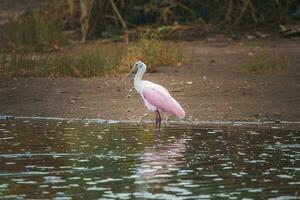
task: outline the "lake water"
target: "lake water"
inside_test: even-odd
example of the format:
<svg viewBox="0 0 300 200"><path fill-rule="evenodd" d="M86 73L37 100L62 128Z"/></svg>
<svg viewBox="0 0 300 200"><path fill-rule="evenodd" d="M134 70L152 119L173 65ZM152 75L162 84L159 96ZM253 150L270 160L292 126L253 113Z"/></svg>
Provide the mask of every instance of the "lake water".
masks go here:
<svg viewBox="0 0 300 200"><path fill-rule="evenodd" d="M153 125L111 125L83 122L72 122L56 120L22 120L0 120L0 199L132 199L208 199L213 198L236 199L269 199L300 199L300 134L297 130L265 128L261 129L237 127L217 128L208 128L183 125L169 126L164 126L159 134L153 129Z"/></svg>

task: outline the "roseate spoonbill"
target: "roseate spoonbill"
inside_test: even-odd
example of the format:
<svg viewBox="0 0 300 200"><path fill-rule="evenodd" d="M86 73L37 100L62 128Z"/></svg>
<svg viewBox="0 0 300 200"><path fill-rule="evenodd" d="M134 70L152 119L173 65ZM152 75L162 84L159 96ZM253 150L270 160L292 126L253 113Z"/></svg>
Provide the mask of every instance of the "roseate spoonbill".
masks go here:
<svg viewBox="0 0 300 200"><path fill-rule="evenodd" d="M160 130L161 120L160 112L164 112L175 115L176 117L181 119L185 117L185 112L178 102L172 97L167 89L162 86L142 79L143 76L146 71L146 66L143 62L139 61L135 63L135 64L131 71L125 76L123 80L134 70L136 69L136 74L134 80L134 87L136 90L141 96L144 101L145 105L149 111L155 112L156 118L156 128Z"/></svg>

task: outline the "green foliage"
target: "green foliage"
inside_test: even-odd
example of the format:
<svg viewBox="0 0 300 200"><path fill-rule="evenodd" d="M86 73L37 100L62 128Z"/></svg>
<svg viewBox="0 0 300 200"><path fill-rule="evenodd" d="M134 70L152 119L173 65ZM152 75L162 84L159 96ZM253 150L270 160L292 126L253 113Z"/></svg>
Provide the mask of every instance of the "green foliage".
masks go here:
<svg viewBox="0 0 300 200"><path fill-rule="evenodd" d="M41 51L46 50L53 49L55 45L58 46L66 43L66 38L64 37L62 24L56 20L50 18L48 19L38 16L29 15L19 19L20 20L10 22L3 27L4 31L0 34L0 38L6 46L17 50L24 49L32 49L36 51Z"/></svg>
<svg viewBox="0 0 300 200"><path fill-rule="evenodd" d="M183 62L183 49L181 45L177 43L163 43L162 45L162 49L160 57L160 63L164 65L168 65L181 66Z"/></svg>
<svg viewBox="0 0 300 200"><path fill-rule="evenodd" d="M122 71L127 72L134 64L138 60L144 61L149 67L150 71L155 70L158 65L168 65L179 66L182 62L182 51L181 47L175 44L165 44L157 39L148 39L144 38L136 43L131 45L128 47L117 44L103 44L79 48L81 50L73 50L48 54L47 55L34 53L30 54L15 53L8 57L8 62L2 65L6 67L4 68L3 73L15 76L52 76L50 77L61 76L88 77L101 76L105 74Z"/></svg>
<svg viewBox="0 0 300 200"><path fill-rule="evenodd" d="M10 57L8 67L7 69L8 73L14 76L66 76L85 77L100 76L106 73L112 72L117 67L119 58L122 54L123 49L113 48L107 45L102 47L94 48L88 48L81 50L78 52L66 52L59 54L51 54L47 56L41 57L30 55L17 54Z"/></svg>
<svg viewBox="0 0 300 200"><path fill-rule="evenodd" d="M36 67L36 63L33 56L31 55L25 55L19 54L21 55L14 54L10 56L8 65L10 69L9 68L10 73L17 75L23 75L30 72L32 70Z"/></svg>
<svg viewBox="0 0 300 200"><path fill-rule="evenodd" d="M156 67L159 65L173 65L177 66L181 64L182 60L182 49L177 45L165 45L157 34L152 34L144 33L139 40L128 47L126 55L122 59L120 70L122 71L126 71L130 70L135 62L140 60L146 63L149 71L156 71Z"/></svg>

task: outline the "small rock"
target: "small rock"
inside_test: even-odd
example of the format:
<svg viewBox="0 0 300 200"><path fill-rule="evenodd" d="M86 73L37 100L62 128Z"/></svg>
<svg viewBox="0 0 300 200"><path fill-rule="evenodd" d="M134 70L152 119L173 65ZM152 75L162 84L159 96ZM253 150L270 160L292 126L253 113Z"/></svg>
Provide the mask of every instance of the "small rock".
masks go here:
<svg viewBox="0 0 300 200"><path fill-rule="evenodd" d="M187 81L186 84L191 85L193 83L191 81Z"/></svg>
<svg viewBox="0 0 300 200"><path fill-rule="evenodd" d="M253 56L255 54L253 52L249 52L248 55L249 56Z"/></svg>
<svg viewBox="0 0 300 200"><path fill-rule="evenodd" d="M255 39L255 36L251 35L246 35L246 37L248 40L252 40Z"/></svg>
<svg viewBox="0 0 300 200"><path fill-rule="evenodd" d="M76 103L76 100L71 100L70 103Z"/></svg>
<svg viewBox="0 0 300 200"><path fill-rule="evenodd" d="M131 95L128 94L126 97L127 98L131 98Z"/></svg>
<svg viewBox="0 0 300 200"><path fill-rule="evenodd" d="M256 119L257 118L260 118L263 114L262 113L259 113L255 114Z"/></svg>

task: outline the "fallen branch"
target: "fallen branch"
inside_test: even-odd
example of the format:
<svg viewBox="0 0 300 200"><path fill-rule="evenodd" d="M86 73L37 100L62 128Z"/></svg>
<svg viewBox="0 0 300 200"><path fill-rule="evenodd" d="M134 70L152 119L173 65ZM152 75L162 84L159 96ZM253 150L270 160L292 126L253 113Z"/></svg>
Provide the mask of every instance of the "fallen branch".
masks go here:
<svg viewBox="0 0 300 200"><path fill-rule="evenodd" d="M300 36L300 25L289 27L283 26L285 25L280 25L280 30L281 28L280 32L283 37L289 37Z"/></svg>

